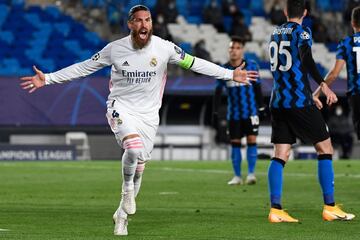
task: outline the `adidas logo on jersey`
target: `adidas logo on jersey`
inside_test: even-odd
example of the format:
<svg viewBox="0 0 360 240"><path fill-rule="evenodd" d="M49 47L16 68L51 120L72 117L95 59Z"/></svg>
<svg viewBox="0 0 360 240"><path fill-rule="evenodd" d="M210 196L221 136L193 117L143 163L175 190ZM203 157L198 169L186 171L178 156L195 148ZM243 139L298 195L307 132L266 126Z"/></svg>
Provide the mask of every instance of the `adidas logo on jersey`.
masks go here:
<svg viewBox="0 0 360 240"><path fill-rule="evenodd" d="M126 61L121 65L124 66L130 66L128 62Z"/></svg>
<svg viewBox="0 0 360 240"><path fill-rule="evenodd" d="M306 40L310 39L310 34L304 31L304 32L301 33L300 38Z"/></svg>

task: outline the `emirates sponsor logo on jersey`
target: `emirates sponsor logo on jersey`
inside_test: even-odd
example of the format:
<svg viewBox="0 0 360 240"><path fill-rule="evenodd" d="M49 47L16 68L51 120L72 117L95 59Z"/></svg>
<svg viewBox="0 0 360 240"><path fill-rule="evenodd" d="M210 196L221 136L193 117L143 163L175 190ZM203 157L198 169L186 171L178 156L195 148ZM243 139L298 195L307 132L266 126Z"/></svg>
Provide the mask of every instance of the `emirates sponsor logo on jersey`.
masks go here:
<svg viewBox="0 0 360 240"><path fill-rule="evenodd" d="M123 70L121 71L123 77L127 78L127 83L130 84L136 84L149 83L151 80L151 78L156 76L156 71L140 71L134 70L136 71L129 71Z"/></svg>

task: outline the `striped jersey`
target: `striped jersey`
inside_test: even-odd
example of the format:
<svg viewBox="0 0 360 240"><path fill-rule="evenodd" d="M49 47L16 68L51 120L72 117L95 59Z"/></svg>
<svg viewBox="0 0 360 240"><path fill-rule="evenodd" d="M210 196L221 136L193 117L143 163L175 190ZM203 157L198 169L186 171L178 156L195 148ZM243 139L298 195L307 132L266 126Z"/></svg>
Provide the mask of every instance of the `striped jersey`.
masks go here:
<svg viewBox="0 0 360 240"><path fill-rule="evenodd" d="M260 79L258 79L250 85L246 85L238 83L234 81L226 81L218 79L216 82L216 88L226 88L227 94L227 120L234 120L247 119L251 117L249 116L254 116L258 115L258 108L256 98L256 92L254 86L256 85L260 85ZM246 61L245 69L248 70L259 71L258 64L257 66L256 62L251 60L252 61ZM230 69L236 69L227 62L223 67Z"/></svg>
<svg viewBox="0 0 360 240"><path fill-rule="evenodd" d="M336 54L336 58L344 60L346 62L347 74L348 81L347 82L347 90L349 95L360 94L360 32L359 32L347 37L341 41L338 45Z"/></svg>
<svg viewBox="0 0 360 240"><path fill-rule="evenodd" d="M300 58L300 48L305 45L312 46L312 37L310 29L303 27L297 23L293 22L288 22L280 26L276 27L272 34L269 46L270 62L271 70L274 80L270 103L270 108L301 108L306 106L313 105L312 94L306 70Z"/></svg>

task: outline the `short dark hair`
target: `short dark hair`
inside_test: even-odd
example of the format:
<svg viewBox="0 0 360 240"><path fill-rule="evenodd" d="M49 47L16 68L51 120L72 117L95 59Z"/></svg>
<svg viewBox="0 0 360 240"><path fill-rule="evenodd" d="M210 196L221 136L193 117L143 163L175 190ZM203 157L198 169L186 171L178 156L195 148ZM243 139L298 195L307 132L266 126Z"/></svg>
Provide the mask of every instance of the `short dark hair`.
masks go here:
<svg viewBox="0 0 360 240"><path fill-rule="evenodd" d="M136 12L141 11L146 11L150 12L150 9L144 5L136 5L134 6L129 10L128 15L128 21L129 21L133 19L133 16Z"/></svg>
<svg viewBox="0 0 360 240"><path fill-rule="evenodd" d="M305 9L306 9L305 5L305 1L303 0L287 0L286 11L287 9L288 17L291 18L301 18L303 15Z"/></svg>
<svg viewBox="0 0 360 240"><path fill-rule="evenodd" d="M360 28L360 6L356 7L352 10L351 20L356 28Z"/></svg>
<svg viewBox="0 0 360 240"><path fill-rule="evenodd" d="M246 43L246 40L243 38L239 36L232 36L231 38L231 42L236 42L243 45L244 47Z"/></svg>

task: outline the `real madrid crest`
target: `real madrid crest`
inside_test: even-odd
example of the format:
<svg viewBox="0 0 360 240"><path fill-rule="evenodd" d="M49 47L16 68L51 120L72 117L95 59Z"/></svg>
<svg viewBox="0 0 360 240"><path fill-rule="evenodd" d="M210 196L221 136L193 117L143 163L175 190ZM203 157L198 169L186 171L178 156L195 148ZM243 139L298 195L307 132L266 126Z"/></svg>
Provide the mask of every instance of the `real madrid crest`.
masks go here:
<svg viewBox="0 0 360 240"><path fill-rule="evenodd" d="M150 66L153 67L155 67L157 65L157 61L155 57L153 57L150 62Z"/></svg>

